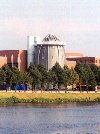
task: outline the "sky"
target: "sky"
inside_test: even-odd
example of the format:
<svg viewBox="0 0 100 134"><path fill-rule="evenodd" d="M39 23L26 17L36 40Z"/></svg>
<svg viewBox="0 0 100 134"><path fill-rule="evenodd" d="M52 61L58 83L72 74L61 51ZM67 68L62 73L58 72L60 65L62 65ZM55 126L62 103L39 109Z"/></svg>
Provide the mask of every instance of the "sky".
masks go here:
<svg viewBox="0 0 100 134"><path fill-rule="evenodd" d="M39 36L43 38L48 34L53 34L57 36L60 40L66 42L66 44L65 48L66 52L77 52L82 53L86 56L100 56L100 0L0 0L0 49L3 50L12 49L10 50L19 49L27 49L27 36L33 35L35 36Z"/></svg>

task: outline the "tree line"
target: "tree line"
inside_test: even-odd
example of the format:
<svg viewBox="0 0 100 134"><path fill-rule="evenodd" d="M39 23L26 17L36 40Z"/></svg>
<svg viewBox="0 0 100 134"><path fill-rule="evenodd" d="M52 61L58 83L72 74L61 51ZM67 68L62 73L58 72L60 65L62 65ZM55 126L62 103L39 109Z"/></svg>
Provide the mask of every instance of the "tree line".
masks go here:
<svg viewBox="0 0 100 134"><path fill-rule="evenodd" d="M86 88L88 92L89 86L93 86L100 85L100 67L97 66L93 64L89 65L87 63L83 64L81 63L77 63L74 69L72 68L70 69L66 66L65 65L63 69L57 62L49 71L43 66L45 65L38 65L38 67L37 68L34 64L30 63L30 65L27 70L28 71L23 72L19 71L17 67L10 68L8 65L6 65L1 68L0 69L0 85L6 85L7 87L11 87L14 83L14 85L19 84L29 84L29 82L32 86L32 90L34 90L36 86L37 85L41 85L39 86L41 91L44 90L45 85L47 85L49 91L50 84L51 85L53 85L53 87L57 86L58 88L58 92L61 88L61 86L65 87L65 93L67 90L68 85L72 85L72 90L74 90L74 85L78 85L80 92L82 89L81 90L82 85L86 85Z"/></svg>

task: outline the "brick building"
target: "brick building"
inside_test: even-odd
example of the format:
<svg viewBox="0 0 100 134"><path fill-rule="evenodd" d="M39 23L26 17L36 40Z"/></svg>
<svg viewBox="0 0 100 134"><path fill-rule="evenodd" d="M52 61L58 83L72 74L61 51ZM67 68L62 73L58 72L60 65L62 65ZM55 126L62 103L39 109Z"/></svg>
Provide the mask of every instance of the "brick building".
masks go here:
<svg viewBox="0 0 100 134"><path fill-rule="evenodd" d="M76 61L76 64L78 62L83 63L94 64L98 66L100 66L100 58L94 57L73 57L71 58L69 57L65 59L68 61Z"/></svg>
<svg viewBox="0 0 100 134"><path fill-rule="evenodd" d="M76 65L76 61L74 60L66 60L68 58L74 58L79 57L83 57L83 54L79 53L65 53L65 66L66 65L67 65L69 69L70 67L70 69L75 67Z"/></svg>
<svg viewBox="0 0 100 134"><path fill-rule="evenodd" d="M67 65L69 69L74 68L75 68L76 64L76 61L70 61L66 60L65 63L66 67Z"/></svg>
<svg viewBox="0 0 100 134"><path fill-rule="evenodd" d="M6 59L5 63L9 65L11 67L15 66L18 67L19 70L21 71L25 71L27 67L27 50L1 50L0 52L0 56L2 56L6 57Z"/></svg>

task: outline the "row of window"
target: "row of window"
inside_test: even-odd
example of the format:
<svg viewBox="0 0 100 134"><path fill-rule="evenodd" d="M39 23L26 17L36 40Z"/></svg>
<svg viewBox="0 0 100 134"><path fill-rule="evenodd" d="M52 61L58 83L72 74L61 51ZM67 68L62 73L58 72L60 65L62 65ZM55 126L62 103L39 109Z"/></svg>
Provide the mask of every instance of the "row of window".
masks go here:
<svg viewBox="0 0 100 134"><path fill-rule="evenodd" d="M77 62L84 63L94 63L94 61L92 60L77 60Z"/></svg>
<svg viewBox="0 0 100 134"><path fill-rule="evenodd" d="M14 67L12 66L18 67L18 63L12 63L14 64L10 63L7 63L10 68Z"/></svg>
<svg viewBox="0 0 100 134"><path fill-rule="evenodd" d="M77 60L77 62L84 63L94 63L94 60ZM100 60L96 60L95 63L100 63Z"/></svg>

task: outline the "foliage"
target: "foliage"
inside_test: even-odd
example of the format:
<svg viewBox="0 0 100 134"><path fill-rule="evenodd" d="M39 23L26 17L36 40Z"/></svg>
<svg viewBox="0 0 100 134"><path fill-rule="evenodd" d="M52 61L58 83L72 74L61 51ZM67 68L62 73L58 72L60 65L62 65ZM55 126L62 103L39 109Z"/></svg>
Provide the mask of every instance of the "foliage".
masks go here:
<svg viewBox="0 0 100 134"><path fill-rule="evenodd" d="M49 70L47 74L47 83L49 84L53 84L54 82L55 75L53 71L51 70Z"/></svg>
<svg viewBox="0 0 100 134"><path fill-rule="evenodd" d="M3 69L0 68L0 84L3 84L6 80L6 75Z"/></svg>
<svg viewBox="0 0 100 134"><path fill-rule="evenodd" d="M91 85L91 86L95 86L96 84L95 76L93 72L88 64L84 64L78 63L75 68L75 69L77 72L79 76L79 85L83 84L87 85L87 89L88 91L88 86Z"/></svg>
<svg viewBox="0 0 100 134"><path fill-rule="evenodd" d="M36 68L34 64L31 63L28 69L28 73L29 73L32 79L32 84L35 88L35 85L40 83L41 79L41 74L37 68Z"/></svg>
<svg viewBox="0 0 100 134"><path fill-rule="evenodd" d="M12 70L12 75L11 79L12 83L14 83L18 84L23 83L23 80L21 76L21 72L19 71L17 67L13 67Z"/></svg>
<svg viewBox="0 0 100 134"><path fill-rule="evenodd" d="M94 74L91 69L89 65L88 64L84 64L85 72L84 71L85 75L85 80L84 80L88 88L88 84L89 85L95 86L96 84L96 82Z"/></svg>
<svg viewBox="0 0 100 134"><path fill-rule="evenodd" d="M19 103L57 103L55 104L59 103L72 102L100 102L100 94L94 93L87 93L89 94L84 93L84 95L81 93L76 94L76 93L65 94L55 93L56 94L48 93L50 94L46 93L42 93L44 94L38 93L33 94L35 93L28 94L26 93L7 93L2 92L1 94L0 92L0 104L4 104Z"/></svg>
<svg viewBox="0 0 100 134"><path fill-rule="evenodd" d="M11 85L12 79L12 74L13 74L11 69L8 65L4 65L2 68L4 71L6 75L6 83L9 85Z"/></svg>
<svg viewBox="0 0 100 134"><path fill-rule="evenodd" d="M70 78L69 80L70 76L70 69L66 66L64 66L64 72L66 76L66 78L64 82L65 87L66 86L70 84Z"/></svg>
<svg viewBox="0 0 100 134"><path fill-rule="evenodd" d="M69 75L70 82L71 86L72 84L72 90L75 83L76 85L79 81L79 76L77 72L72 68L70 70L70 77Z"/></svg>
<svg viewBox="0 0 100 134"><path fill-rule="evenodd" d="M31 83L32 82L32 78L28 72L21 72L20 76L21 78L22 83L26 83L30 82Z"/></svg>
<svg viewBox="0 0 100 134"><path fill-rule="evenodd" d="M41 75L41 87L44 88L44 84L46 84L48 78L48 74L47 69L43 66L45 65L40 64L38 67L38 69Z"/></svg>
<svg viewBox="0 0 100 134"><path fill-rule="evenodd" d="M55 74L54 77L55 84L59 85L58 86L58 90L59 89L61 85L65 83L66 77L66 75L64 71L59 64L60 63L56 63L52 68L52 70L54 73Z"/></svg>
<svg viewBox="0 0 100 134"><path fill-rule="evenodd" d="M27 83L31 83L34 89L36 85L40 85L41 83L41 90L43 89L45 84L49 84L47 85L53 84L54 86L57 85L58 87L59 90L62 84L63 85L66 87L67 90L67 86L70 85L79 84L81 91L81 85L86 85L88 91L88 87L91 86L100 85L100 67L97 66L93 64L89 65L85 63L86 64L79 63L78 62L75 68L76 69L70 69L66 66L65 65L63 69L57 62L49 71L43 66L45 65L40 65L37 67L35 67L35 65L31 63L27 71L28 72L20 72L17 67L10 68L8 65L3 66L0 70L0 84L4 84L2 83L6 82L6 84L11 86L11 84L16 83L16 84Z"/></svg>
<svg viewBox="0 0 100 134"><path fill-rule="evenodd" d="M97 83L97 85L100 85L100 67L96 66L95 64L91 64L90 67L93 73L94 73L95 79Z"/></svg>
<svg viewBox="0 0 100 134"><path fill-rule="evenodd" d="M85 68L84 68L83 64L79 63L77 63L75 67L75 71L78 73L79 77L79 84L82 84L84 81L85 77L85 73L83 72L85 72Z"/></svg>

